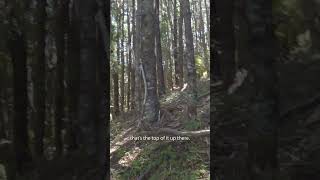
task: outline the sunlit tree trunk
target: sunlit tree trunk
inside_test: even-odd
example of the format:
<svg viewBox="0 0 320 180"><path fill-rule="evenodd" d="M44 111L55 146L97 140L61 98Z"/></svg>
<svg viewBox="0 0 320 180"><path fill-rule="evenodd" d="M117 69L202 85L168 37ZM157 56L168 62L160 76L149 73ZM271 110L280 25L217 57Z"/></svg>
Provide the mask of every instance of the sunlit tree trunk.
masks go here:
<svg viewBox="0 0 320 180"><path fill-rule="evenodd" d="M178 63L177 67L178 65L177 70L176 72L179 79L179 87L182 88L184 80L183 81L184 73L183 69L184 59L184 52L183 35L183 10L181 4L181 2L179 2L180 6L180 11L179 9L180 15L179 13L178 28L178 35L179 33L178 42Z"/></svg>
<svg viewBox="0 0 320 180"><path fill-rule="evenodd" d="M165 85L163 67L162 55L161 38L160 26L159 15L160 17L159 10L159 0L155 0L155 19L156 23L155 30L155 46L157 69L158 90L159 97L165 94Z"/></svg>
<svg viewBox="0 0 320 180"><path fill-rule="evenodd" d="M153 7L154 3L154 0L143 0L142 3L142 15L141 24L143 28L141 29L142 37L142 52L141 56L143 67L143 73L145 77L146 84L144 84L146 89L146 100L144 105L144 109L143 120L144 125L149 125L155 123L158 119L159 109L159 105L157 93L156 69L156 62L154 48L155 50L155 35L154 31L155 15Z"/></svg>
<svg viewBox="0 0 320 180"><path fill-rule="evenodd" d="M195 58L194 54L193 37L191 23L191 16L190 5L189 0L181 0L183 12L185 25L185 32L186 48L185 55L186 53L187 69L187 77L188 89L191 94L192 98L192 99L196 100L197 95L196 76ZM189 113L192 120L196 117L196 106L192 104L190 108L189 106Z"/></svg>

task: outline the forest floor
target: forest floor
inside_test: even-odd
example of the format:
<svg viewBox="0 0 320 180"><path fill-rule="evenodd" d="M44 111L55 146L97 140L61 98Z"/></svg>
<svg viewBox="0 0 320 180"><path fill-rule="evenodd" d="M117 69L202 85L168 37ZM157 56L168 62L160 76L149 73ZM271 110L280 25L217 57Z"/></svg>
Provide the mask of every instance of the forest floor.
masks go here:
<svg viewBox="0 0 320 180"><path fill-rule="evenodd" d="M111 178L113 180L129 179L172 180L191 180L210 179L209 163L210 164L209 155L210 140L208 136L179 140L175 139L165 140L156 139L152 140L135 140L129 137L144 137L138 131L138 117L137 112L126 112L111 120L111 142L110 146ZM210 101L209 80L203 80L199 82L198 88L197 115L197 120L187 120L186 116L187 114L188 94L182 91L176 90L165 96L160 100L160 110L161 116L159 125L163 128L169 128L181 131L186 130L191 131L203 129L209 129L210 117Z"/></svg>

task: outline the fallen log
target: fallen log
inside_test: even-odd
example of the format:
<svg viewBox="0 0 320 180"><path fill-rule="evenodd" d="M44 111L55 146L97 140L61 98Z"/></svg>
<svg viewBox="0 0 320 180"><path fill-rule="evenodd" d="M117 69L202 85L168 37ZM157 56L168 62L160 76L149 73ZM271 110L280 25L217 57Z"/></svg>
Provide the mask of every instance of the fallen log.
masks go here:
<svg viewBox="0 0 320 180"><path fill-rule="evenodd" d="M155 135L162 134L168 134L178 136L189 136L194 137L209 136L210 134L210 130L208 129L204 130L190 131L179 131L175 129L167 128L158 128L160 129L156 129L149 131L143 131L140 133L145 134Z"/></svg>

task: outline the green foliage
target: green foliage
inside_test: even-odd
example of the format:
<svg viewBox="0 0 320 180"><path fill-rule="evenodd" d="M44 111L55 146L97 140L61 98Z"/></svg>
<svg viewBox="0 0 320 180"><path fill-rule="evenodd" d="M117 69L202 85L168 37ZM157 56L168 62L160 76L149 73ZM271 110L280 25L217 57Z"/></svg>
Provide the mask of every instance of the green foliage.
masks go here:
<svg viewBox="0 0 320 180"><path fill-rule="evenodd" d="M187 121L183 124L185 129L188 130L196 130L200 128L201 124L199 120L189 120Z"/></svg>
<svg viewBox="0 0 320 180"><path fill-rule="evenodd" d="M203 77L204 75L208 75L207 68L206 66L205 68L204 59L202 56L198 55L195 56L195 61L197 76L199 77Z"/></svg>
<svg viewBox="0 0 320 180"><path fill-rule="evenodd" d="M139 158L134 161L129 169L123 172L120 179L130 179L138 177L142 174L149 170L151 172L148 179L153 180L163 179L180 180L182 179L187 180L194 180L198 179L208 173L208 167L204 165L201 158L197 152L197 147L191 144L187 144L181 145L182 144L173 145L164 145L158 144L144 150ZM159 151L161 152L155 152L155 150Z"/></svg>

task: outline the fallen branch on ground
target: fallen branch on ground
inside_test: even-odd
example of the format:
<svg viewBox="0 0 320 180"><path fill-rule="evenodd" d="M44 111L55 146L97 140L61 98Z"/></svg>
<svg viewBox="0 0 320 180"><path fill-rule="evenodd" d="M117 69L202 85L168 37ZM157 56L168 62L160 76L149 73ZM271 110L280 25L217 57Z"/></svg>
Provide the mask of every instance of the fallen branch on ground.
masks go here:
<svg viewBox="0 0 320 180"><path fill-rule="evenodd" d="M160 134L164 134L162 133L178 136L188 136L197 137L204 136L208 136L210 135L210 131L209 129L205 130L189 131L179 131L175 129L167 128L161 128L151 131L144 131L140 133L145 134L154 134L152 135Z"/></svg>

